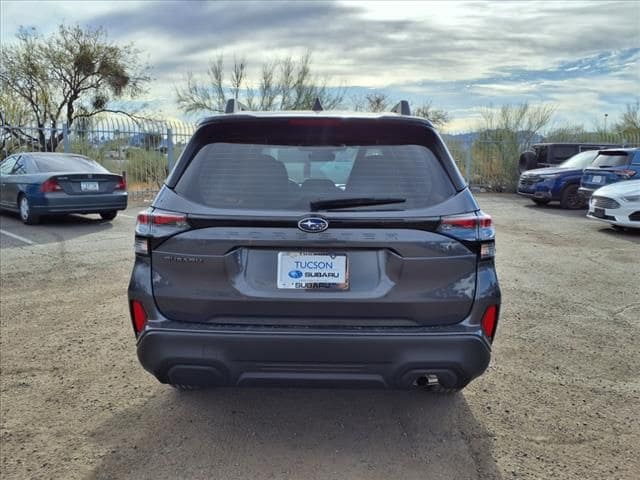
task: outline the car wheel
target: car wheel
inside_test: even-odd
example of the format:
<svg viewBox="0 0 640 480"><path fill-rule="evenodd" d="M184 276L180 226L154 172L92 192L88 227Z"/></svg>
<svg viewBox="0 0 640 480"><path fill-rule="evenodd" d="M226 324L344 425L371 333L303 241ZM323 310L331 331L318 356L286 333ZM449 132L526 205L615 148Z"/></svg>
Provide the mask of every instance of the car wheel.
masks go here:
<svg viewBox="0 0 640 480"><path fill-rule="evenodd" d="M519 160L518 167L519 165L519 172L522 173L528 170L535 169L538 163L536 154L532 151L526 151L521 154Z"/></svg>
<svg viewBox="0 0 640 480"><path fill-rule="evenodd" d="M583 198L579 195L578 189L578 185L574 184L566 187L562 192L560 204L562 208L569 209L580 209L585 207L585 202Z"/></svg>
<svg viewBox="0 0 640 480"><path fill-rule="evenodd" d="M532 198L532 200L535 204L540 206L547 205L549 202L550 201L546 199Z"/></svg>
<svg viewBox="0 0 640 480"><path fill-rule="evenodd" d="M103 220L109 221L115 219L117 215L117 211L113 210L115 211L101 212L100 215Z"/></svg>
<svg viewBox="0 0 640 480"><path fill-rule="evenodd" d="M39 223L39 216L34 214L31 208L30 204L26 195L23 194L18 197L18 204L20 217L23 222L28 225L33 225Z"/></svg>

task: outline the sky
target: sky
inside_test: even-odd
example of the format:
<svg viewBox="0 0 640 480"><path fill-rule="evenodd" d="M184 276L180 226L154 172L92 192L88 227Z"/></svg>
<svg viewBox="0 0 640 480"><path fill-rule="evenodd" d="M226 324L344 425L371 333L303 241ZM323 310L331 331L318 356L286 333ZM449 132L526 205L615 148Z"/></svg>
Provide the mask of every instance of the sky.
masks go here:
<svg viewBox="0 0 640 480"><path fill-rule="evenodd" d="M4 49L11 43L19 26L34 27L44 34L54 31L60 22L105 27L110 39L118 43L134 42L152 67L153 82L144 100L152 108L171 118L185 118L175 103L174 86L183 83L186 72L205 73L208 62L222 52L230 62L234 55L248 59L250 77L255 79L263 61L312 51L314 73L328 77L333 86L352 88L347 97L373 91L386 92L393 100L408 99L413 105L431 101L434 106L448 111L453 118L446 130L460 132L475 129L483 109L524 102L553 105L556 110L552 127L579 123L589 128L603 123L605 114L612 123L628 105L640 98L640 1L437 1L369 2L351 1L245 2L99 1L45 2L0 0L0 40Z"/></svg>

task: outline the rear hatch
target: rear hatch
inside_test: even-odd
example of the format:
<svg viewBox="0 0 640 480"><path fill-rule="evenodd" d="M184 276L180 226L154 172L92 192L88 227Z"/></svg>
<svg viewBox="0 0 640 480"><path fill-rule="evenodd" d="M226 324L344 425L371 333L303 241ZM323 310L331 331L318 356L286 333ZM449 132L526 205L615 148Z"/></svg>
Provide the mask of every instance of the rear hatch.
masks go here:
<svg viewBox="0 0 640 480"><path fill-rule="evenodd" d="M584 170L581 182L581 186L591 189L596 189L605 185L628 179L637 178L637 172L640 168L635 168L631 164L634 157L634 151L619 150L620 151L609 150L600 152L598 156L594 161L590 168Z"/></svg>
<svg viewBox="0 0 640 480"><path fill-rule="evenodd" d="M157 306L166 317L178 321L222 324L397 327L445 325L459 322L469 314L474 299L481 238L493 242L491 223L482 215L438 136L424 125L373 120L253 119L241 123L201 128L168 183L138 224L138 235L147 238L151 256L153 290Z"/></svg>

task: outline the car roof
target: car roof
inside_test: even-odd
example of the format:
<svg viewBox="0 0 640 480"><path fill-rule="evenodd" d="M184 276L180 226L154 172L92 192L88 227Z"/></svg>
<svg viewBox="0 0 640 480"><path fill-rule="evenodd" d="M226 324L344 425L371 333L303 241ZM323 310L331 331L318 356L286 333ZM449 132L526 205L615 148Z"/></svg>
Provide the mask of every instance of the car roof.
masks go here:
<svg viewBox="0 0 640 480"><path fill-rule="evenodd" d="M360 119L369 119L374 120L393 119L394 121L403 120L407 120L411 122L421 122L433 128L432 124L429 120L422 117L407 115L403 115L391 112L379 112L375 113L367 112L337 111L320 111L322 112L309 111L243 111L235 113L221 114L207 117L200 121L198 125L203 125L233 119L237 120L241 118L250 119L267 119L290 118L321 118Z"/></svg>
<svg viewBox="0 0 640 480"><path fill-rule="evenodd" d="M83 155L74 153L50 152L46 152L35 151L31 152L21 152L16 154L27 155L33 157L64 157L89 158Z"/></svg>

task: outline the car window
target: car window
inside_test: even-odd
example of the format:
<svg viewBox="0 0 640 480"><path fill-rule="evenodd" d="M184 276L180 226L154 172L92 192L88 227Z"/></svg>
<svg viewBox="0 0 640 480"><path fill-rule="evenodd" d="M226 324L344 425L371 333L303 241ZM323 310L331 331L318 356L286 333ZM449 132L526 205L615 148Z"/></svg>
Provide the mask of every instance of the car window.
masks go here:
<svg viewBox="0 0 640 480"><path fill-rule="evenodd" d="M0 165L0 174L5 175L6 175L10 174L17 159L17 157L9 157L3 161Z"/></svg>
<svg viewBox="0 0 640 480"><path fill-rule="evenodd" d="M617 151L615 152L601 152L595 160L592 165L594 167L614 167L626 165L630 164L630 158L628 153L623 151Z"/></svg>
<svg viewBox="0 0 640 480"><path fill-rule="evenodd" d="M441 202L455 194L455 188L433 152L424 145L363 145L341 146L315 145L306 146L245 144L217 142L203 146L195 156L176 186L176 192L193 201L218 208L270 210L277 209L308 210L310 202L317 200L369 196L406 198L406 202L400 205L377 207L373 209L399 209L427 207Z"/></svg>
<svg viewBox="0 0 640 480"><path fill-rule="evenodd" d="M38 155L31 158L37 170L42 173L53 172L84 172L109 173L106 169L96 162L88 158L77 155Z"/></svg>
<svg viewBox="0 0 640 480"><path fill-rule="evenodd" d="M598 154L597 149L592 151L585 151L577 154L573 156L561 164L560 166L564 168L585 168L591 164Z"/></svg>
<svg viewBox="0 0 640 480"><path fill-rule="evenodd" d="M575 154L578 150L577 146L568 146L563 145L559 146L553 146L553 153L554 158L558 160L562 160L567 159Z"/></svg>
<svg viewBox="0 0 640 480"><path fill-rule="evenodd" d="M633 166L634 165L640 165L640 150L639 150L637 151L636 151L632 161Z"/></svg>
<svg viewBox="0 0 640 480"><path fill-rule="evenodd" d="M19 175L26 174L27 170L25 166L25 162L24 157L20 157L15 163L15 164L10 174L15 175Z"/></svg>

